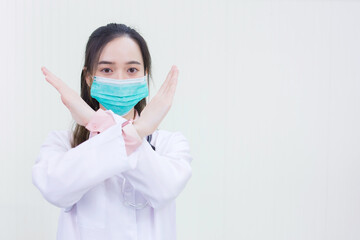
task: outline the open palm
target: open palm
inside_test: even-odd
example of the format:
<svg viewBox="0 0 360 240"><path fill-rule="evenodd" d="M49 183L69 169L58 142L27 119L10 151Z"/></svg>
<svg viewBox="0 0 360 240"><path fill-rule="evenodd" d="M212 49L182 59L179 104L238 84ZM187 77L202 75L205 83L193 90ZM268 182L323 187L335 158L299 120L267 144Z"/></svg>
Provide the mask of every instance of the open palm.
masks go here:
<svg viewBox="0 0 360 240"><path fill-rule="evenodd" d="M45 77L46 81L56 88L56 90L60 93L62 102L70 111L74 120L80 125L84 126L88 123L95 112L79 95L64 82L59 78L57 77L46 68L42 67L41 69Z"/></svg>
<svg viewBox="0 0 360 240"><path fill-rule="evenodd" d="M170 109L171 108L177 84L179 71L176 66L173 66L168 74L166 79L157 93L150 102L143 110L140 117L134 122L134 126L141 138L151 134L155 131Z"/></svg>

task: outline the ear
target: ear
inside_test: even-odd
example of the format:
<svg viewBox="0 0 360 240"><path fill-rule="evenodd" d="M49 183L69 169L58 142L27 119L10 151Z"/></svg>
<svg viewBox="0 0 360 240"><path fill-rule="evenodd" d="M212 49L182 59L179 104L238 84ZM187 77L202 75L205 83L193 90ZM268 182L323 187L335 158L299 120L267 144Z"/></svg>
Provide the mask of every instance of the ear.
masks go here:
<svg viewBox="0 0 360 240"><path fill-rule="evenodd" d="M83 71L85 75L85 79L88 86L90 89L91 83L91 77L87 71L87 68L85 67L83 67Z"/></svg>

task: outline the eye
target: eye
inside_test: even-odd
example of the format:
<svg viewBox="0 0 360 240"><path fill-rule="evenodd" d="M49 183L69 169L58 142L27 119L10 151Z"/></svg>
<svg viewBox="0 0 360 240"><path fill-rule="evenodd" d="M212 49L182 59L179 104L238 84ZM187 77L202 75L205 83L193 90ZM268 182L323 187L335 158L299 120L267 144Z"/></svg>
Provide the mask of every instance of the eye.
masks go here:
<svg viewBox="0 0 360 240"><path fill-rule="evenodd" d="M136 73L138 70L135 68L130 68L129 67L128 72L132 73Z"/></svg>
<svg viewBox="0 0 360 240"><path fill-rule="evenodd" d="M103 70L110 70L111 72L111 69L107 68L105 68L100 71L103 72ZM108 73L110 72L106 72L104 73Z"/></svg>

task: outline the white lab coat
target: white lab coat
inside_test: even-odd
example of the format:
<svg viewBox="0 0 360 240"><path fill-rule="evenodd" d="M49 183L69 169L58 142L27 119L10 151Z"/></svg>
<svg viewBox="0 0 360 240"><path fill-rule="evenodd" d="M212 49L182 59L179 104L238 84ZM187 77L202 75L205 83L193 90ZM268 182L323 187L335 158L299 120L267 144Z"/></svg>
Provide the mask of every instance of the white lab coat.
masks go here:
<svg viewBox="0 0 360 240"><path fill-rule="evenodd" d="M33 184L38 188L45 199L52 204L61 208L58 225L57 240L131 240L176 240L176 212L175 199L185 187L192 174L191 163L192 159L188 142L184 136L178 132L173 133L162 130L155 131L151 142L156 148L155 152L145 139L135 152L127 157L122 131L122 123L127 120L111 112L116 120L116 124L72 149L70 143L71 132L66 130L51 131L41 147L39 155L32 169L32 176ZM132 202L150 202L145 208L138 210L123 203L122 186L125 178L125 185L126 199Z"/></svg>

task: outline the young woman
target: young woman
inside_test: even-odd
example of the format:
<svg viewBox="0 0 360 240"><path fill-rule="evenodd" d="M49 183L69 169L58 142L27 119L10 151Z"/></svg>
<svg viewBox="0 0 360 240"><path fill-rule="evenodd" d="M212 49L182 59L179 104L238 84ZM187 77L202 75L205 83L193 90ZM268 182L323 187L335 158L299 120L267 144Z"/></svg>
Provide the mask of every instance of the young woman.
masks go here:
<svg viewBox="0 0 360 240"><path fill-rule="evenodd" d="M176 212L175 199L185 187L192 175L190 151L188 141L180 132L168 132L157 128L170 109L178 80L178 69L174 65L160 89L148 105L147 102L149 78L151 74L151 59L146 42L134 29L122 24L111 23L96 29L91 35L86 46L85 62L81 77L81 97L45 67L41 68L46 80L60 92L62 101L69 110L77 124L74 130L62 130L50 132L40 149L39 155L32 170L33 184L38 188L45 199L61 209L57 235L57 240L98 239L104 240L119 239L142 239L171 240L176 239Z"/></svg>

